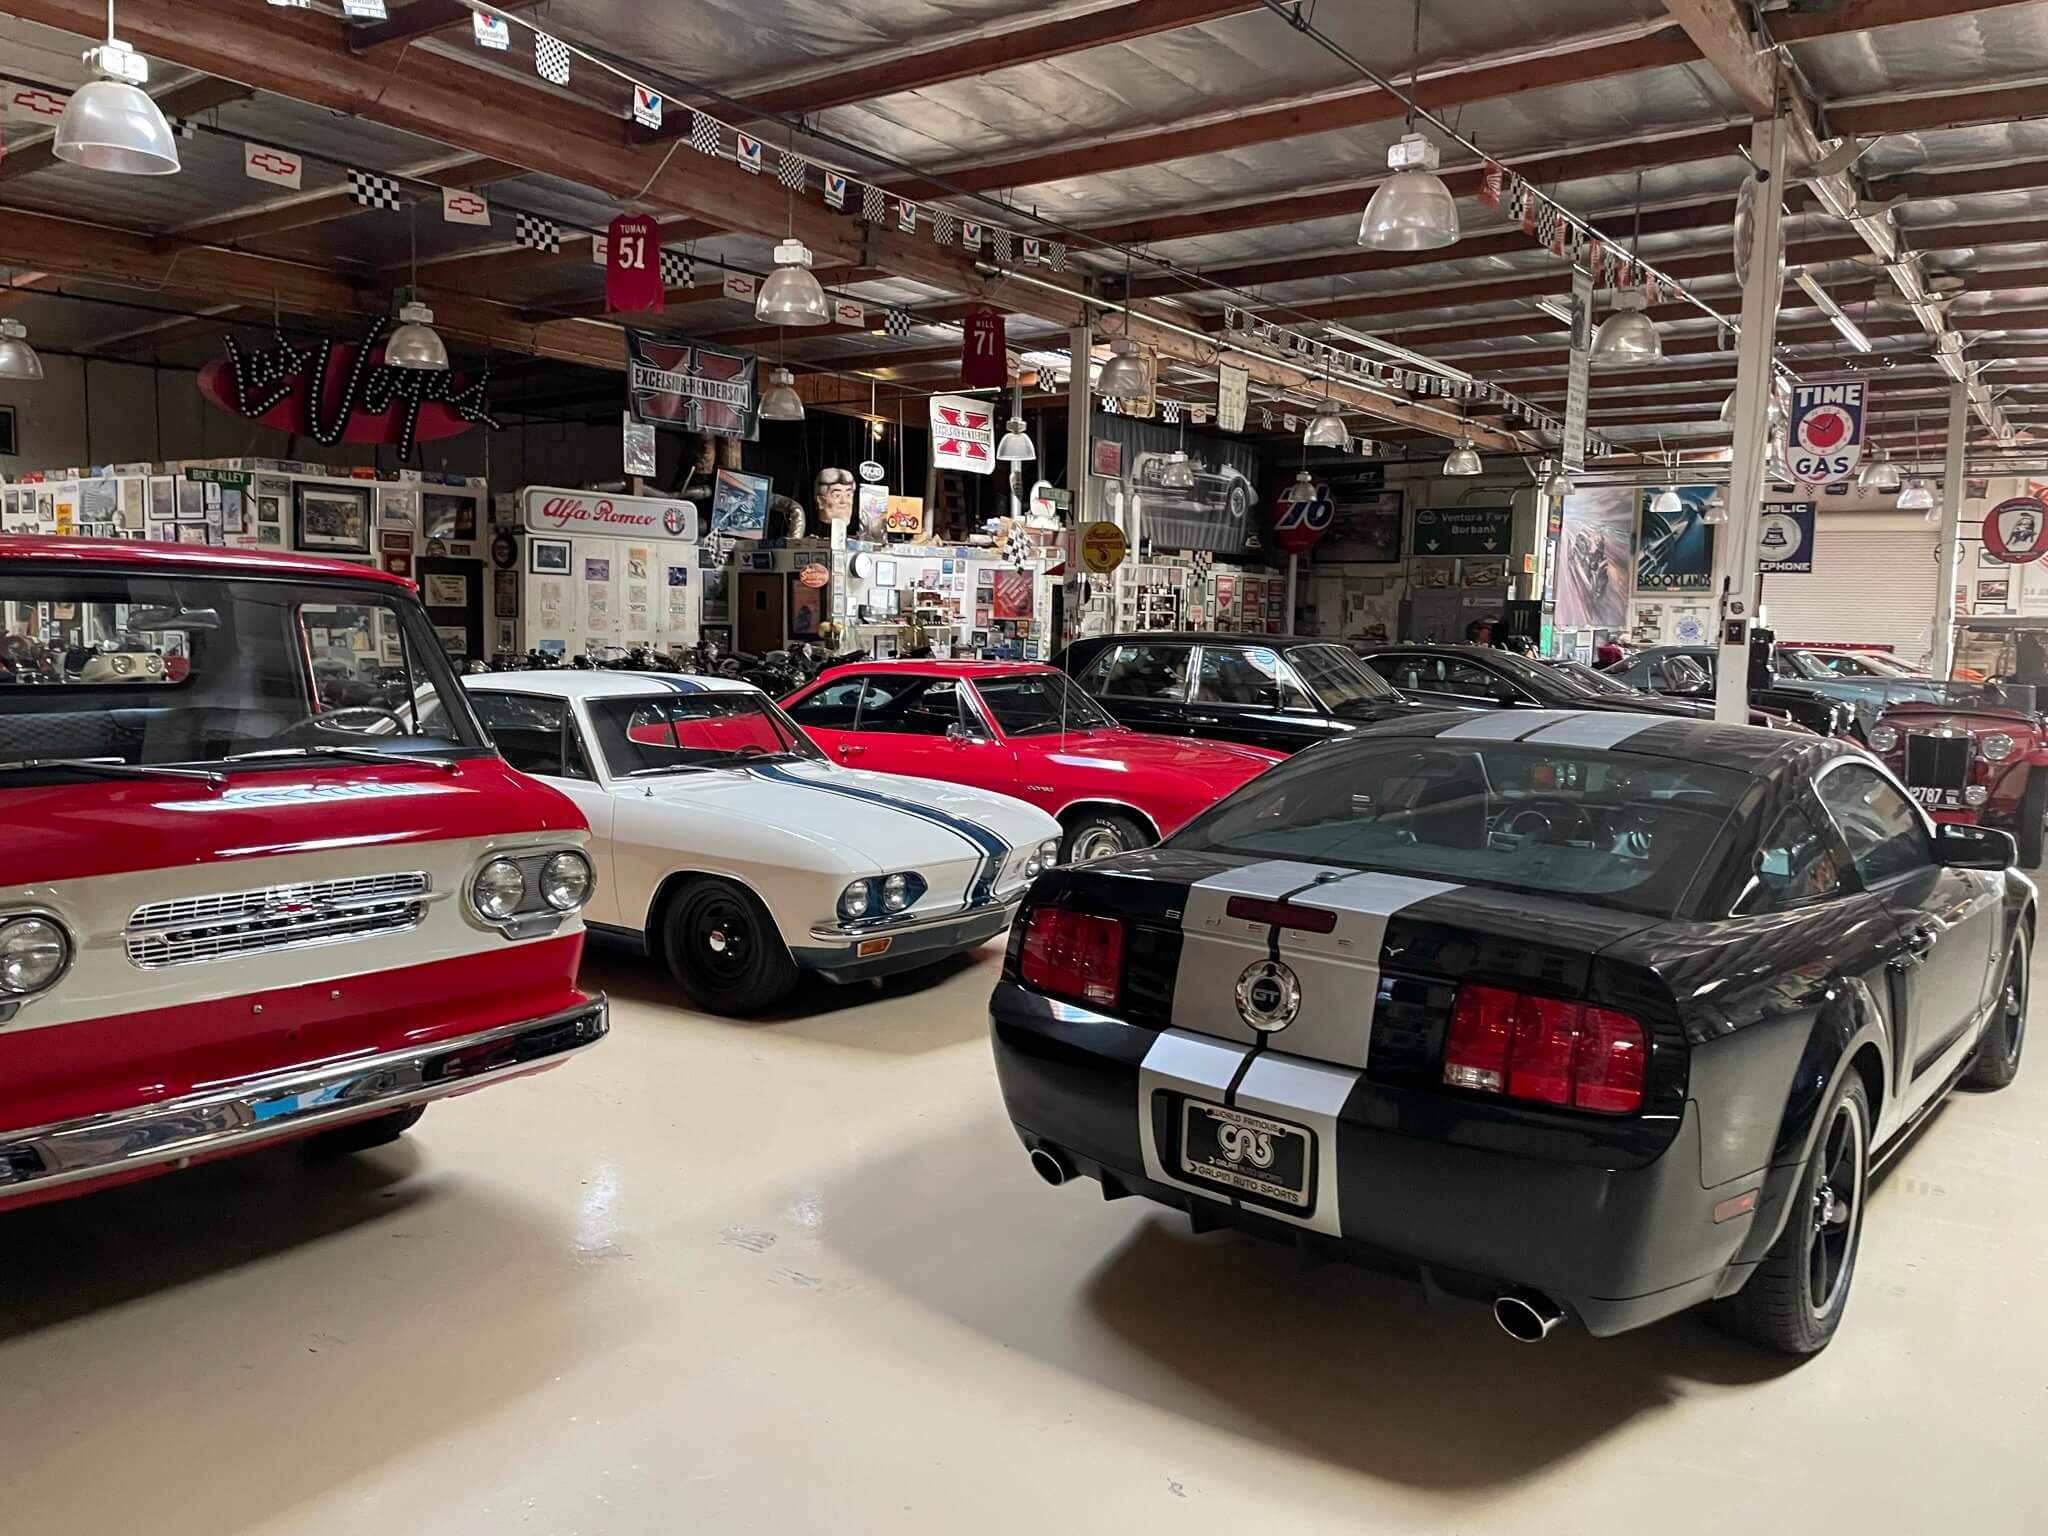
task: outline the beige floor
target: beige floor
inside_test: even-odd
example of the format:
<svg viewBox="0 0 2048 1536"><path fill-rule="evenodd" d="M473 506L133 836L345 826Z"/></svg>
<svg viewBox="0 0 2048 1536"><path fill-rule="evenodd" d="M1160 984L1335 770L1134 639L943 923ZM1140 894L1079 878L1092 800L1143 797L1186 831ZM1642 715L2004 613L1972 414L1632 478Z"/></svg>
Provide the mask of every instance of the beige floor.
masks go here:
<svg viewBox="0 0 2048 1536"><path fill-rule="evenodd" d="M1847 1331L1820 1361L1790 1371L1683 1319L1605 1344L1567 1333L1539 1350L1511 1345L1476 1307L1426 1308L1416 1290L1223 1235L1197 1239L1164 1211L1038 1184L1000 1117L984 1036L994 949L940 975L878 992L805 991L803 1017L745 1026L684 1013L643 963L603 958L590 971L620 1002L612 1041L555 1075L436 1108L402 1148L307 1172L289 1154L259 1157L0 1220L0 1532L23 1533L884 1532L1224 1531L1240 1536L1299 1531L1722 1533L1795 1524L1814 1532L2042 1532L2048 1519L2048 1057L2007 1094L1956 1098L1876 1195Z"/></svg>

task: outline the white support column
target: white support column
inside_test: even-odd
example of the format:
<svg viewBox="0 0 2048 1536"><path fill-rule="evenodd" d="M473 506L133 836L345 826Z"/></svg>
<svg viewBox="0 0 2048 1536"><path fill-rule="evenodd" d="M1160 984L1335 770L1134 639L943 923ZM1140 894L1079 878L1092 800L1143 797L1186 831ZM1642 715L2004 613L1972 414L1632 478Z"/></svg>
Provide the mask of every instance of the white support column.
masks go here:
<svg viewBox="0 0 2048 1536"><path fill-rule="evenodd" d="M1092 328L1085 323L1068 330L1070 369L1066 443L1066 481L1071 499L1070 525L1065 533L1066 548L1061 615L1066 634L1047 636L1060 648L1080 634L1080 599L1087 573L1080 556L1080 533L1100 517L1093 503L1090 469L1092 426L1091 372Z"/></svg>
<svg viewBox="0 0 2048 1536"><path fill-rule="evenodd" d="M1960 520L1964 495L1965 453L1972 408L1966 383L1959 380L1951 385L1946 442L1937 569L1938 573L1932 627L1932 670L1937 677L1948 678L1952 670L1954 637L1954 597L1960 558Z"/></svg>
<svg viewBox="0 0 2048 1536"><path fill-rule="evenodd" d="M1718 722L1741 724L1749 719L1748 686L1749 633L1754 620L1761 510L1768 442L1768 411L1773 377L1772 357L1782 284L1779 277L1788 124L1782 117L1753 124L1751 147L1752 174L1758 177L1750 268L1742 299L1728 520L1721 528L1714 559L1720 624L1715 716Z"/></svg>

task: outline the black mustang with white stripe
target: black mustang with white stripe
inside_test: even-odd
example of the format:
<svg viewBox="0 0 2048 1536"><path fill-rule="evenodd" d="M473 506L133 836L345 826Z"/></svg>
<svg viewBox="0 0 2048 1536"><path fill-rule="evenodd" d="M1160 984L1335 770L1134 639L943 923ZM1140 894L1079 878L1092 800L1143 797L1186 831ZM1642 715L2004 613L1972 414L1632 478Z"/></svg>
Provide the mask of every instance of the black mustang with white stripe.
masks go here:
<svg viewBox="0 0 2048 1536"><path fill-rule="evenodd" d="M1185 1210L1199 1228L1226 1225L1423 1277L1433 1289L1490 1299L1511 1334L1539 1339L1566 1315L1609 1335L1707 1301L1735 1331L1795 1354L1819 1350L1843 1315L1871 1171L1956 1081L2001 1087L2018 1069L2036 895L2003 833L1931 823L1878 763L1840 742L1654 716L1543 711L1389 721L1276 766L1154 849L1042 875L1026 899L991 1006L995 1057L1010 1118L1049 1182L1086 1173L1111 1197L1136 1193Z"/></svg>

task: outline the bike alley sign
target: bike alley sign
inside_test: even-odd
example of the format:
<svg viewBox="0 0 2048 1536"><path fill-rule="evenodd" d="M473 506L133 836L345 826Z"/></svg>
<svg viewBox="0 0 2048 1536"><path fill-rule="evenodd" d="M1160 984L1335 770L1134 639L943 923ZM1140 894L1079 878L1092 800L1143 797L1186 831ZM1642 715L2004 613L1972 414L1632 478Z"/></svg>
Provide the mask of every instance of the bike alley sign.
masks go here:
<svg viewBox="0 0 2048 1536"><path fill-rule="evenodd" d="M1415 553L1430 556L1508 556L1512 545L1512 507L1461 506L1448 508L1419 508L1415 515Z"/></svg>
<svg viewBox="0 0 2048 1536"><path fill-rule="evenodd" d="M1854 472L1860 459L1866 413L1867 387L1861 380L1795 385L1787 436L1787 460L1795 479L1811 487L1841 483Z"/></svg>

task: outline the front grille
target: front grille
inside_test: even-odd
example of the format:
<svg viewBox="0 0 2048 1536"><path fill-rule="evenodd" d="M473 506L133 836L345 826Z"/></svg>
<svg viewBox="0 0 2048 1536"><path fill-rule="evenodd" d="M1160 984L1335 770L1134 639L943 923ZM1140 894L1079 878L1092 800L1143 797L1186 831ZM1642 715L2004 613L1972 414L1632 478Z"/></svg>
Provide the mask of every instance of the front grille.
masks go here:
<svg viewBox="0 0 2048 1536"><path fill-rule="evenodd" d="M341 942L409 930L422 921L431 881L423 871L294 884L148 904L133 912L124 935L128 958L137 967L150 969Z"/></svg>
<svg viewBox="0 0 2048 1536"><path fill-rule="evenodd" d="M1973 739L1969 734L1939 735L1928 733L1909 733L1905 739L1905 781L1911 788L1963 789L1969 785Z"/></svg>

